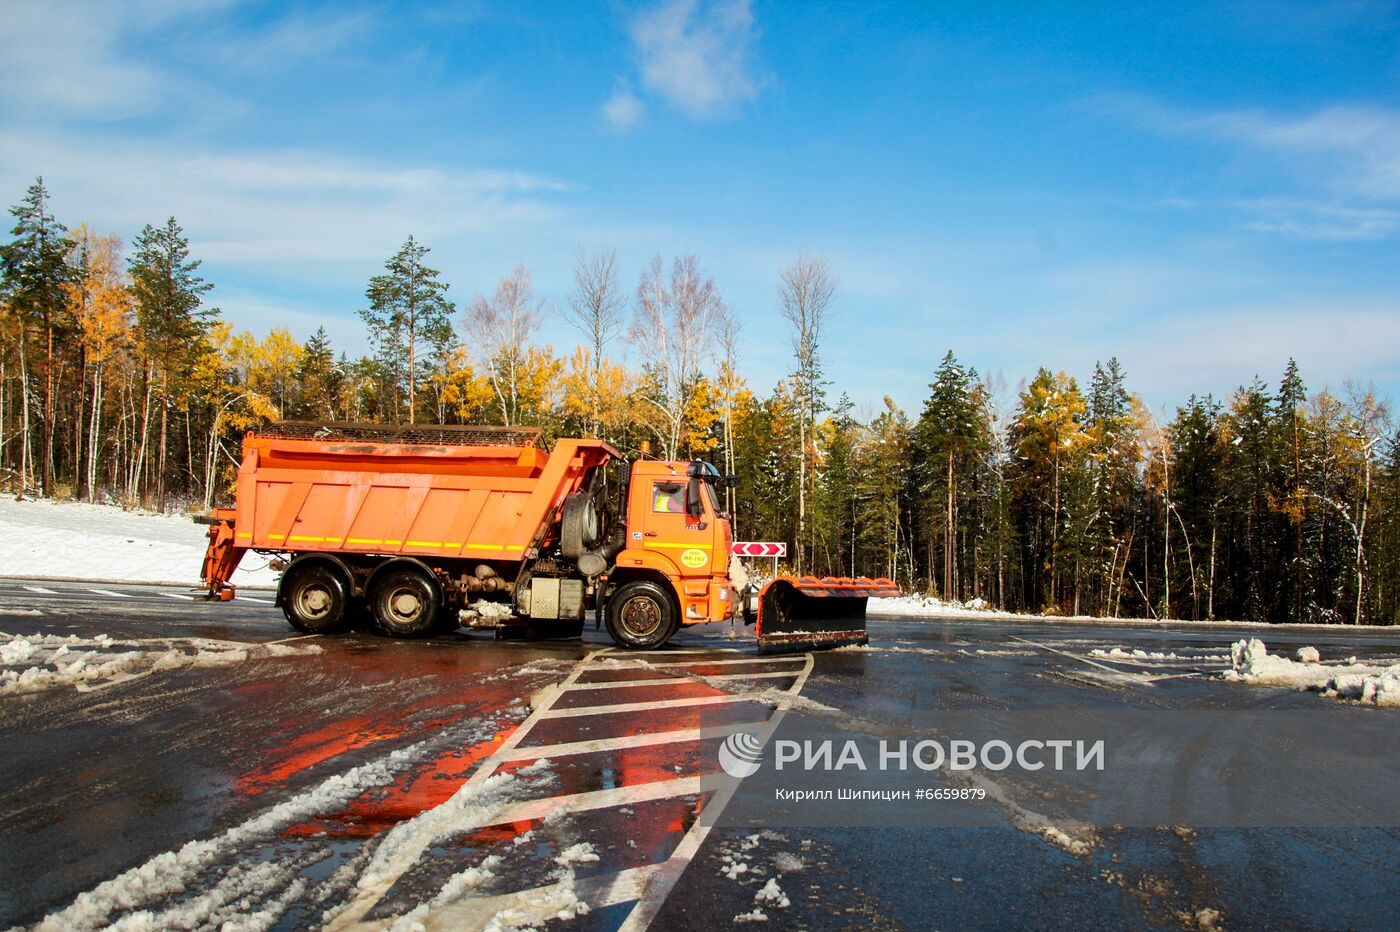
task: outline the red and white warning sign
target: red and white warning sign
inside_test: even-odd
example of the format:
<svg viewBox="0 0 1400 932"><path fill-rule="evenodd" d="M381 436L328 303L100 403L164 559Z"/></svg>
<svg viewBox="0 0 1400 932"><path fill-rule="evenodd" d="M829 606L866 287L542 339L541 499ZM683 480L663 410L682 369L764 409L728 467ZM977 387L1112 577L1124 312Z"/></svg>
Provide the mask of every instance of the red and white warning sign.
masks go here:
<svg viewBox="0 0 1400 932"><path fill-rule="evenodd" d="M743 557L787 557L787 546L785 542L733 542L733 554Z"/></svg>

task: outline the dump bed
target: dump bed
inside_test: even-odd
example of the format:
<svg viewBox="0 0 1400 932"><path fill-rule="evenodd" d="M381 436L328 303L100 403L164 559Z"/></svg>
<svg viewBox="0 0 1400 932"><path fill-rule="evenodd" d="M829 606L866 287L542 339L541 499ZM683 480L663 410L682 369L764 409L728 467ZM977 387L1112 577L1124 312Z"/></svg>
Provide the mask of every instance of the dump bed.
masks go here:
<svg viewBox="0 0 1400 932"><path fill-rule="evenodd" d="M233 547L243 549L349 552L518 561L549 535L554 515L566 496L581 489L591 468L618 454L606 442L562 439L549 454L537 446L539 430L477 427L383 428L360 425L284 422L245 437L233 525Z"/></svg>

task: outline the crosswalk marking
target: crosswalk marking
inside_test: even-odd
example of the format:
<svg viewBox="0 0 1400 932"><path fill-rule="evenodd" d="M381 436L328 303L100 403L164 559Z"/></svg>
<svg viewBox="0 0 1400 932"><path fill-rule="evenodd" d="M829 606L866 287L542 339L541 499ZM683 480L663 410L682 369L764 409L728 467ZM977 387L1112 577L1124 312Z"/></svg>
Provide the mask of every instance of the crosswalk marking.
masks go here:
<svg viewBox="0 0 1400 932"><path fill-rule="evenodd" d="M105 596L119 598L131 598L130 594L123 593L110 590L93 588L86 590L92 593Z"/></svg>
<svg viewBox="0 0 1400 932"><path fill-rule="evenodd" d="M59 594L54 590L48 589L43 587L24 585L23 588L31 592L43 594L54 595Z"/></svg>

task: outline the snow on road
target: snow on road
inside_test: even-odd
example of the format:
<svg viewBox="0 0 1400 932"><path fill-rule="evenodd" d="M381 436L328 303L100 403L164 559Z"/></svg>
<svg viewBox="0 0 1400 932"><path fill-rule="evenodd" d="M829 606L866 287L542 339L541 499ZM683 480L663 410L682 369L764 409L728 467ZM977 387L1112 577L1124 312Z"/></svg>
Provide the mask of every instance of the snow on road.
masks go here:
<svg viewBox="0 0 1400 932"><path fill-rule="evenodd" d="M1265 686L1277 686L1320 692L1328 696L1388 707L1400 707L1400 663L1380 665L1358 663L1353 656L1342 662L1322 662L1320 652L1314 647L1303 647L1297 653L1299 661L1268 653L1265 643L1256 638L1234 642L1231 648L1231 669L1222 675L1229 680Z"/></svg>
<svg viewBox="0 0 1400 932"><path fill-rule="evenodd" d="M198 586L206 543L206 527L195 524L189 516L126 511L116 506L28 499L19 501L7 496L0 499L0 574L19 577L48 577L139 582L165 582ZM232 580L233 585L274 585L278 574L266 567L266 560L250 553Z"/></svg>
<svg viewBox="0 0 1400 932"><path fill-rule="evenodd" d="M198 638L179 638L124 641L101 635L95 638L63 637L52 635L10 635L0 631L0 696L37 692L67 686L88 690L102 683L122 681L158 672L189 667L220 667L238 664L249 660L317 653L322 649L317 645L255 644Z"/></svg>

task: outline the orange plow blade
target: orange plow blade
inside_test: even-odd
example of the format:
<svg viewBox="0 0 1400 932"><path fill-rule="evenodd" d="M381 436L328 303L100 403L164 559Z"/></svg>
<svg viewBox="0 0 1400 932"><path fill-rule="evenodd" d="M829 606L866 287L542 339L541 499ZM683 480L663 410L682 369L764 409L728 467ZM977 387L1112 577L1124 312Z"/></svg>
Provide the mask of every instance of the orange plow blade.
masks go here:
<svg viewBox="0 0 1400 932"><path fill-rule="evenodd" d="M760 654L868 644L866 611L868 597L896 597L900 592L892 581L884 578L806 577L779 577L766 584L759 593L756 632Z"/></svg>

